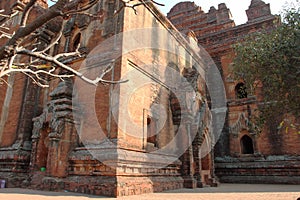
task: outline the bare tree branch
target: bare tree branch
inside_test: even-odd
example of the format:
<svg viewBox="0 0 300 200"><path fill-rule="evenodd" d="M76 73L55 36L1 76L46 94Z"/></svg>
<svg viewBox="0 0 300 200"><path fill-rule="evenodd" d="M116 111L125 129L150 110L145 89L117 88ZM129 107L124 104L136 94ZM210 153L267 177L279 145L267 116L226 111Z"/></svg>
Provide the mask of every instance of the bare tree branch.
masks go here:
<svg viewBox="0 0 300 200"><path fill-rule="evenodd" d="M67 12L63 13L66 15L76 14L81 13L88 10L89 9L97 3L100 1L97 0L91 0L91 2L90 2L86 5L84 5L84 6L80 8L75 10L71 10Z"/></svg>
<svg viewBox="0 0 300 200"><path fill-rule="evenodd" d="M153 0L138 0L140 2L138 3L132 3L130 2L135 2L136 0L120 0L123 4L117 11L116 10L114 15L116 15L122 11L125 7L132 8L135 14L137 14L137 12L136 7L142 5L146 5L148 3L153 3L157 5L164 6L164 4L159 3Z"/></svg>
<svg viewBox="0 0 300 200"><path fill-rule="evenodd" d="M19 13L20 12L16 11L12 13L7 15L7 14L1 14L2 13L4 12L4 10L0 10L0 15L0 17L4 17L1 19L0 20L0 38L4 38L11 39L14 33L13 34L9 33L10 30L6 25L7 22Z"/></svg>
<svg viewBox="0 0 300 200"><path fill-rule="evenodd" d="M21 21L21 27L25 27L26 24L28 19L29 14L37 0L30 0L30 1L26 6L23 12L22 18Z"/></svg>
<svg viewBox="0 0 300 200"><path fill-rule="evenodd" d="M121 80L117 81L111 80L106 80L103 78L115 68L115 62L114 60L104 68L104 70L95 78L89 78L79 71L76 70L66 64L65 61L70 58L78 58L82 56L78 49L79 49L79 44L75 52L65 52L54 55L51 55L47 52L54 47L58 43L62 36L62 33L66 23L66 21L71 15L82 14L92 17L96 17L87 11L101 0L50 0L57 3L45 10L45 12L29 23L28 18L37 0L30 0L24 8L22 12L20 26L15 32L11 33L7 22L19 13L19 11L14 11L10 14L4 14L4 10L0 10L0 38L7 38L7 41L4 45L0 46L0 78L2 82L6 82L4 77L12 73L22 73L29 77L33 82L41 87L48 87L48 77L61 78L69 78L75 76L79 77L84 81L93 85L98 85L99 83L108 84L125 83L128 80ZM43 48L39 48L38 37L40 33L40 29L53 19L57 18L62 16L65 20L62 25L60 30L50 44ZM116 11L115 15L126 7L132 8L137 15L136 7L152 3L159 5L164 5L151 0L119 0L122 4L118 11ZM57 68L63 69L67 74L57 74Z"/></svg>
<svg viewBox="0 0 300 200"><path fill-rule="evenodd" d="M79 77L86 82L94 85L98 85L99 82L114 84L127 82L127 80L114 81L104 80L103 77L104 75L108 73L108 71L103 72L105 73L105 74L101 74L95 79L91 79L85 76L80 72L66 65L60 61L59 62L59 58L63 57L67 57L80 55L81 54L77 51L75 52L65 53L59 54L53 57L51 56L44 55L40 53L31 51L26 49L22 49L16 52L19 54L23 54L32 56L43 60L48 61L55 64L61 68L66 70L74 75ZM0 74L0 77L4 76ZM113 65L112 69L114 67Z"/></svg>

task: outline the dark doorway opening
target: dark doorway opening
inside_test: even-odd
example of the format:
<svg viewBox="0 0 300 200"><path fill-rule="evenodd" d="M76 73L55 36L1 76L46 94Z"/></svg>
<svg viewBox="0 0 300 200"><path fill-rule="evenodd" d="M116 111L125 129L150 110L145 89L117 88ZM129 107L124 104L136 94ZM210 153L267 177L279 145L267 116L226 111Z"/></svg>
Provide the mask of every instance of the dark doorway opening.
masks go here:
<svg viewBox="0 0 300 200"><path fill-rule="evenodd" d="M253 142L251 138L248 136L246 135L242 137L241 140L241 148L242 154L254 154Z"/></svg>

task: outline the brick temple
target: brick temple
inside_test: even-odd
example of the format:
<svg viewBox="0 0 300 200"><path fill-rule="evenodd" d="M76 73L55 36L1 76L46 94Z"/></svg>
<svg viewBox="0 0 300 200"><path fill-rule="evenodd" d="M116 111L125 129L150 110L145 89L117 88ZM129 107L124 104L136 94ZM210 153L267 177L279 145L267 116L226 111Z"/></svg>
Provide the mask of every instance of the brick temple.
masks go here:
<svg viewBox="0 0 300 200"><path fill-rule="evenodd" d="M113 81L124 80L124 83L91 85L78 78L61 80L49 78L49 88L42 88L35 85L30 78L21 74L13 74L7 78L8 84L1 85L0 106L1 117L0 126L0 179L6 180L6 186L58 191L62 190L99 195L114 196L133 195L182 188L192 188L217 185L222 182L239 183L275 183L300 184L300 136L291 129L289 133L283 133L278 130L275 124L266 126L260 134L253 132L249 126L249 121L262 95L259 90L256 94L243 93L244 83L231 79L230 66L235 56L231 46L252 33L274 29L279 17L271 14L270 5L260 0L252 0L246 13L249 20L244 24L236 25L227 6L222 3L206 12L193 2L188 1L176 4L165 17L153 3L137 7L137 15L128 7L114 16L114 12L121 6L119 1L102 0L88 10L93 16L77 14L66 20L62 38L50 51L54 54L74 51L80 43L81 58L76 57L63 61L76 70L83 71L89 78L95 78L109 66L113 66L112 71L104 76L105 80ZM39 48L49 45L60 31L63 20L59 19L50 22L39 30ZM20 9L23 5L13 0L0 1L0 7L6 10ZM43 12L47 5L46 0L39 0L30 15L31 20ZM215 93L224 100L219 107L214 105ZM16 29L19 19L17 15L11 22L11 30ZM221 87L211 87L211 83L219 82L216 74L220 74ZM206 55L197 45L205 49L209 53ZM217 70L213 71L211 66L212 60ZM0 44L4 43L5 39L0 39ZM220 128L220 136L215 134ZM224 110L216 114L217 109Z"/></svg>

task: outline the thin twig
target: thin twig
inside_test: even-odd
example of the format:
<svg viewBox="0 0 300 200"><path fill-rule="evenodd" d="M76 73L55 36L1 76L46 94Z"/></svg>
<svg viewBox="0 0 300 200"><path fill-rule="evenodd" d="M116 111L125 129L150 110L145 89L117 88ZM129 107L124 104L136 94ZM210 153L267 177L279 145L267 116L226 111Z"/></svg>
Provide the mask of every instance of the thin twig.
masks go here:
<svg viewBox="0 0 300 200"><path fill-rule="evenodd" d="M47 46L44 50L38 52L40 53L44 53L50 49L55 45L59 43L57 42L61 39L63 28L63 26L62 26L60 31L59 32L57 36L52 43Z"/></svg>
<svg viewBox="0 0 300 200"><path fill-rule="evenodd" d="M136 7L140 6L141 5L146 5L147 3L151 3L151 2L155 4L160 6L164 6L164 4L159 3L153 0L149 0L143 1L145 0L139 0L140 3L136 3L132 4L130 3L136 0L120 0L123 4L116 12L115 10L114 16L121 12L125 7L127 7L133 9L134 12L137 16L137 11Z"/></svg>
<svg viewBox="0 0 300 200"><path fill-rule="evenodd" d="M88 3L89 4L75 10L71 10L67 12L64 12L64 15L68 15L80 13L85 11L89 9L97 3L98 3L99 0L92 0L92 1Z"/></svg>
<svg viewBox="0 0 300 200"><path fill-rule="evenodd" d="M83 14L92 17L96 17L92 14L85 12L96 4L100 0L91 0L86 4L78 7L79 0L70 1L66 0L50 1L58 2L53 6L44 14L37 18L37 20L27 24L27 20L30 12L37 0L30 0L24 9L21 21L21 26L15 33L11 34L7 33L9 29L6 25L7 20L18 14L18 10L10 15L3 14L4 11L0 11L0 16L5 18L0 20L0 37L8 37L9 39L4 48L0 49L1 53L0 55L2 62L0 65L0 78L7 76L11 73L16 72L21 72L33 80L33 82L42 87L48 87L47 81L43 75L63 79L61 78L77 76L86 82L94 85L98 85L98 83L103 83L114 84L127 82L127 80L114 81L112 80L105 80L104 77L114 69L115 63L113 62L106 66L104 70L94 79L88 78L82 73L76 70L64 63L67 58L80 57L79 44L77 48L74 52L68 52L62 53L52 56L47 53L51 48L58 43L62 36L63 29L65 24L62 25L61 29L53 41L41 50L37 51L34 47L36 44L30 43L30 46L26 46L22 41L27 41L27 38L37 33L37 30L47 23L50 19L61 16L64 17L76 14ZM164 5L152 0L120 0L123 4L115 14L119 12L126 7L132 8L137 15L137 7L151 2L155 4L163 6ZM16 58L20 55L27 56L30 58L24 63L16 63ZM65 75L59 74L55 74L57 67L66 70L69 74ZM53 67L40 65L41 61L52 63ZM22 45L26 47L19 47ZM31 41L36 38L31 39Z"/></svg>
<svg viewBox="0 0 300 200"><path fill-rule="evenodd" d="M21 20L20 26L23 27L25 27L28 19L29 14L37 0L30 0L30 1L26 6L23 12L23 14Z"/></svg>
<svg viewBox="0 0 300 200"><path fill-rule="evenodd" d="M65 53L59 54L56 56L54 56L54 57L35 52L25 49L20 49L22 50L17 50L17 54L23 54L35 57L52 63L57 65L57 66L70 72L71 74L72 72L72 76L77 76L86 82L94 85L98 85L99 82L114 84L123 83L129 81L127 80L114 81L104 80L102 74L98 77L95 79L91 79L86 77L80 72L70 67L58 60L61 56L72 56L77 54L78 52ZM2 77L8 73L5 72L1 75L0 73L0 77Z"/></svg>

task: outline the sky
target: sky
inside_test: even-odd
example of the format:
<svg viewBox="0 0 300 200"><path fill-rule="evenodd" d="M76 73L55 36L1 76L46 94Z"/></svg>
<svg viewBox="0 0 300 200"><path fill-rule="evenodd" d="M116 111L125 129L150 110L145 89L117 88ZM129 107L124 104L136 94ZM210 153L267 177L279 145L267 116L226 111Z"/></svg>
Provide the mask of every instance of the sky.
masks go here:
<svg viewBox="0 0 300 200"><path fill-rule="evenodd" d="M190 0L194 2L199 6L206 12L208 11L211 6L215 6L217 8L219 3L226 3L227 6L231 11L233 18L237 25L247 22L247 18L245 10L247 10L250 4L251 0ZM280 14L280 13L287 5L291 5L297 1L298 0L262 0L265 2L270 4L272 14ZM159 9L166 15L175 4L186 0L156 0L157 2L165 4L165 6L159 6Z"/></svg>

